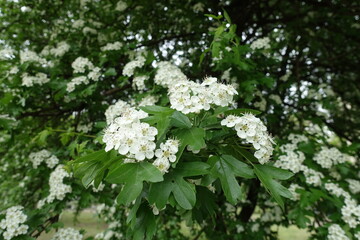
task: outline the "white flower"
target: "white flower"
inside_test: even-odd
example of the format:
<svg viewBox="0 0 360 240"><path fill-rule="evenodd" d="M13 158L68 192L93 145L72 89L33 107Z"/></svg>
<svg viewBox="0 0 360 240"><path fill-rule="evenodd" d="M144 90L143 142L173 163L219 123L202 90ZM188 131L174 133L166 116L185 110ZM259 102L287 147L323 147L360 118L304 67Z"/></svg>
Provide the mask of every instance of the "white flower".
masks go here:
<svg viewBox="0 0 360 240"><path fill-rule="evenodd" d="M96 81L98 81L101 75L100 70L102 70L98 67L95 67L88 75L87 77L91 80Z"/></svg>
<svg viewBox="0 0 360 240"><path fill-rule="evenodd" d="M323 146L322 145L320 152L316 153L314 157L314 161L316 162L324 168L326 168L328 169L335 165L340 164L346 162L349 158L350 157L346 154L341 153L337 148L333 147L334 148L330 148Z"/></svg>
<svg viewBox="0 0 360 240"><path fill-rule="evenodd" d="M131 106L127 103L121 100L119 100L113 105L109 106L107 110L105 112L106 120L107 124L109 124L117 117L121 115L127 111L130 107Z"/></svg>
<svg viewBox="0 0 360 240"><path fill-rule="evenodd" d="M345 197L345 205L341 208L341 212L343 221L347 223L350 227L351 228L356 228L360 223L360 207L355 200L350 198L351 197L347 197L346 199Z"/></svg>
<svg viewBox="0 0 360 240"><path fill-rule="evenodd" d="M273 141L267 132L266 126L262 123L260 119L249 113L247 114L243 114L243 116L239 117L233 115L229 115L228 117L221 121L221 125L231 127L235 127L235 129L239 138L246 140L246 142L251 143L256 150L254 156L258 159L261 164L268 162L272 154L273 150Z"/></svg>
<svg viewBox="0 0 360 240"><path fill-rule="evenodd" d="M160 62L158 63L158 67L154 80L155 84L162 86L166 88L176 83L187 80L187 78L181 71L178 67L174 65L169 62Z"/></svg>
<svg viewBox="0 0 360 240"><path fill-rule="evenodd" d="M273 100L276 104L281 105L282 103L282 101L279 95L271 94L270 96L269 94L269 99Z"/></svg>
<svg viewBox="0 0 360 240"><path fill-rule="evenodd" d="M22 76L22 85L27 87L31 87L35 84L42 85L50 81L50 80L45 73L38 73L34 76L31 76L27 73L23 73Z"/></svg>
<svg viewBox="0 0 360 240"><path fill-rule="evenodd" d="M142 56L141 55L137 56L135 60L131 61L125 65L122 74L129 77L133 75L136 68L138 68L142 67L145 63L146 59Z"/></svg>
<svg viewBox="0 0 360 240"><path fill-rule="evenodd" d="M233 86L218 83L216 78L209 77L204 80L202 84L197 83L190 81L185 80L177 83L173 85L169 86L169 98L171 105L171 107L186 114L194 112L194 113L198 113L202 110L209 110L211 104L222 106L227 106L231 104L233 100L233 96L237 94L237 92Z"/></svg>
<svg viewBox="0 0 360 240"><path fill-rule="evenodd" d="M126 11L127 5L127 3L123 1L118 1L115 8L116 11L123 12L125 9Z"/></svg>
<svg viewBox="0 0 360 240"><path fill-rule="evenodd" d="M351 192L351 193L356 194L358 194L360 191L360 181L352 179L346 179L346 180L349 184L349 188Z"/></svg>
<svg viewBox="0 0 360 240"><path fill-rule="evenodd" d="M250 48L254 50L259 49L267 49L271 48L270 43L270 39L267 37L262 38L258 39L251 43Z"/></svg>
<svg viewBox="0 0 360 240"><path fill-rule="evenodd" d="M138 76L134 78L133 81L132 87L137 90L142 91L146 89L145 82L145 81L149 79L149 77L147 76Z"/></svg>
<svg viewBox="0 0 360 240"><path fill-rule="evenodd" d="M74 21L72 25L73 28L78 29L83 27L85 23L85 21L81 19L77 19L79 20Z"/></svg>
<svg viewBox="0 0 360 240"><path fill-rule="evenodd" d="M312 169L307 167L307 166L302 165L300 170L304 172L303 173L305 177L307 183L316 186L320 186L321 184L321 179L325 177L324 176L321 172L318 172Z"/></svg>
<svg viewBox="0 0 360 240"><path fill-rule="evenodd" d="M0 60L6 60L14 57L14 50L7 48L3 49L1 49L0 52Z"/></svg>
<svg viewBox="0 0 360 240"><path fill-rule="evenodd" d="M297 184L293 183L289 186L288 190L291 192L291 193L293 197L292 196L291 200L296 201L300 200L300 194L295 191L298 189L304 189Z"/></svg>
<svg viewBox="0 0 360 240"><path fill-rule="evenodd" d="M95 34L93 35L97 34L97 33L96 29L95 29L88 27L84 27L82 31L84 35L91 34Z"/></svg>
<svg viewBox="0 0 360 240"><path fill-rule="evenodd" d="M328 240L350 240L346 235L343 229L337 224L332 224L328 229Z"/></svg>
<svg viewBox="0 0 360 240"><path fill-rule="evenodd" d="M81 240L83 239L83 235L79 232L81 231L71 228L61 228L63 229L59 229L54 235L51 240Z"/></svg>
<svg viewBox="0 0 360 240"><path fill-rule="evenodd" d="M5 217L5 218L0 221L0 229L3 229L3 231L0 231L0 235L2 233L3 236L5 240L9 240L12 239L17 236L26 234L28 230L28 226L24 224L23 223L27 220L27 216L23 213L23 207L21 206L13 206L4 211Z"/></svg>
<svg viewBox="0 0 360 240"><path fill-rule="evenodd" d="M341 196L347 199L350 198L350 194L341 188L340 188L338 184L332 183L326 183L325 185L325 189L329 191L332 194L338 197L342 197Z"/></svg>
<svg viewBox="0 0 360 240"><path fill-rule="evenodd" d="M67 82L67 89L66 87L67 92L71 92L75 90L75 86L77 85L84 84L88 84L89 82L88 78L84 76L78 76L80 77L76 77L72 79L68 84Z"/></svg>
<svg viewBox="0 0 360 240"><path fill-rule="evenodd" d="M140 110L139 112L133 108L129 107L120 112L120 116L114 119L107 128L104 135L103 140L106 144L105 151L109 151L112 149L116 150L122 155L126 156L131 159L134 158L138 161L142 161L146 158L149 159L153 158L156 145L153 141L154 141L157 134L157 129L151 126L147 123L141 123L140 119L147 117L146 113Z"/></svg>
<svg viewBox="0 0 360 240"><path fill-rule="evenodd" d="M305 136L301 135L298 135L290 134L288 138L291 142L292 143L288 143L281 146L280 149L283 154L279 156L278 160L273 164L277 167L284 169L290 170L294 173L298 173L301 169L303 163L305 159L305 156L303 152L299 151L297 151L297 144L300 142L307 142L308 140Z"/></svg>
<svg viewBox="0 0 360 240"><path fill-rule="evenodd" d="M24 50L26 51L20 51L20 63L22 64L26 62L34 62L38 63L42 65L47 64L47 61L43 58L39 57L37 53L29 50Z"/></svg>
<svg viewBox="0 0 360 240"><path fill-rule="evenodd" d="M148 106L155 105L156 103L159 99L159 97L158 96L148 95L146 97L142 98L138 105L141 106Z"/></svg>
<svg viewBox="0 0 360 240"><path fill-rule="evenodd" d="M54 55L56 57L62 57L65 53L69 51L70 47L71 46L64 41L58 43L56 48L53 48L49 50L50 54Z"/></svg>
<svg viewBox="0 0 360 240"><path fill-rule="evenodd" d="M154 161L153 165L157 167L161 172L166 173L170 167L170 162L175 162L176 160L176 153L178 152L179 142L178 140L173 139L169 139L164 142L160 144L160 148L155 151L155 156L158 158Z"/></svg>
<svg viewBox="0 0 360 240"><path fill-rule="evenodd" d="M117 42L112 43L108 43L108 44L102 47L101 46L101 51L112 51L119 50L121 49L123 45L122 43L117 41Z"/></svg>
<svg viewBox="0 0 360 240"><path fill-rule="evenodd" d="M63 165L58 165L55 169L50 175L49 181L50 191L49 189L50 193L45 199L39 201L38 206L39 209L41 207L46 203L44 202L51 203L56 199L61 201L65 198L66 194L71 192L72 190L71 186L67 185L63 183L64 178L69 177L71 177L71 173L70 175L63 167Z"/></svg>
<svg viewBox="0 0 360 240"><path fill-rule="evenodd" d="M94 66L90 60L86 58L82 57L78 57L72 64L73 72L76 73L83 73L87 70L90 70L94 68Z"/></svg>
<svg viewBox="0 0 360 240"><path fill-rule="evenodd" d="M33 165L33 169L34 167L36 169L42 162L46 162L46 163L49 168L53 168L58 164L59 160L56 156L51 154L49 151L45 150L42 150L38 152L34 152L29 155L29 158Z"/></svg>
<svg viewBox="0 0 360 240"><path fill-rule="evenodd" d="M280 80L286 82L288 80L292 73L291 71L288 71L286 74L280 77Z"/></svg>
<svg viewBox="0 0 360 240"><path fill-rule="evenodd" d="M161 158L156 159L153 163L153 165L159 169L162 173L164 173L168 172L169 167L170 169L170 164L168 160Z"/></svg>

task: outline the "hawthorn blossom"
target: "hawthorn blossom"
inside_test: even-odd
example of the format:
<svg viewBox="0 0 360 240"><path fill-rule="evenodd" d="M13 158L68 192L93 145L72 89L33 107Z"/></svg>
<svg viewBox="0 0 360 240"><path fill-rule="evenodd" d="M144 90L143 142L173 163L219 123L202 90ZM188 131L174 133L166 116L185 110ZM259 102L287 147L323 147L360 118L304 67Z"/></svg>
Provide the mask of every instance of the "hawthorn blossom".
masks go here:
<svg viewBox="0 0 360 240"><path fill-rule="evenodd" d="M272 154L273 150L273 146L274 142L267 132L266 126L262 123L260 119L249 113L247 113L240 117L238 116L230 115L221 121L221 125L226 126L231 128L234 127L236 131L239 138L243 139L247 142L252 144L256 151L255 150L254 156L258 159L261 164L268 162Z"/></svg>

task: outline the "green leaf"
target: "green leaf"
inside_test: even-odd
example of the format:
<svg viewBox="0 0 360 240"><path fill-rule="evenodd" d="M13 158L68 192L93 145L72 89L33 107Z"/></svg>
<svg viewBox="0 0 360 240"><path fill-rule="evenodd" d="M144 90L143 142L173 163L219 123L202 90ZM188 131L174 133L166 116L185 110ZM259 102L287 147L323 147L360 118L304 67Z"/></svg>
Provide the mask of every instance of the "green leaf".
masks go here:
<svg viewBox="0 0 360 240"><path fill-rule="evenodd" d="M242 148L234 148L236 151L237 152L241 155L246 159L249 161L255 163L253 162L258 162L258 160L253 154L246 150Z"/></svg>
<svg viewBox="0 0 360 240"><path fill-rule="evenodd" d="M258 165L258 168L260 168L269 175L273 178L276 179L282 180L286 180L290 178L294 175L292 172L282 169L271 166L265 165Z"/></svg>
<svg viewBox="0 0 360 240"><path fill-rule="evenodd" d="M83 162L96 160L103 159L106 154L107 156L107 152L104 151L106 150L100 150L95 152L94 152L90 154L86 155L76 159L77 160L75 160L70 163L74 164Z"/></svg>
<svg viewBox="0 0 360 240"><path fill-rule="evenodd" d="M213 167L211 170L212 174L216 177L220 179L221 185L222 188L226 197L226 198L230 203L235 204L237 203L241 196L241 190L240 186L236 180L235 171L232 165L227 162L224 158L221 158L217 156L214 156L209 159L210 164L211 162L213 163Z"/></svg>
<svg viewBox="0 0 360 240"><path fill-rule="evenodd" d="M103 74L106 76L116 76L117 74L116 70L114 69L116 68L110 68Z"/></svg>
<svg viewBox="0 0 360 240"><path fill-rule="evenodd" d="M104 150L100 150L79 158L75 160L70 163L74 168L74 173L75 177L80 178L83 185L86 189L96 178L98 183L101 181L104 175L104 171L114 162L119 160L114 151L106 152Z"/></svg>
<svg viewBox="0 0 360 240"><path fill-rule="evenodd" d="M139 108L142 110L150 114L163 114L161 113L170 114L172 113L176 110L167 107L163 107L154 105L150 106L144 106Z"/></svg>
<svg viewBox="0 0 360 240"><path fill-rule="evenodd" d="M106 177L106 181L119 184L123 183L125 184L122 190L119 194L117 198L117 202L121 204L129 204L139 196L142 190L143 186L143 181L152 182L158 182L163 181L163 176L161 172L154 166L148 162L142 162L138 163L129 163L123 164L113 170L109 172L108 176Z"/></svg>
<svg viewBox="0 0 360 240"><path fill-rule="evenodd" d="M159 210L164 208L173 189L173 184L170 179L167 178L167 175L165 175L165 180L162 182L151 184L149 191L148 199L150 204L155 204Z"/></svg>
<svg viewBox="0 0 360 240"><path fill-rule="evenodd" d="M150 204L155 204L158 209L163 209L167 203L171 194L172 193L176 201L179 205L181 207L188 210L193 208L196 202L196 196L195 189L194 185L183 179L188 176L193 176L207 174L209 165L201 162L194 162L188 163L180 163L173 171L165 175L163 182L155 183L151 184L149 191L148 199ZM189 169L192 167L197 168L197 170Z"/></svg>
<svg viewBox="0 0 360 240"><path fill-rule="evenodd" d="M184 148L188 145L194 150L199 150L203 147L205 146L205 141L204 139L205 135L205 131L203 128L199 128L193 127L194 128L187 129L183 129L176 132L175 135L180 141L182 147Z"/></svg>
<svg viewBox="0 0 360 240"><path fill-rule="evenodd" d="M256 164L255 166L254 164L254 169L255 173L264 186L275 200L280 206L283 210L284 208L284 203L281 197L282 196L287 198L291 198L292 196L288 189L284 187L279 183L277 181L273 180L273 177L265 170L264 172L264 168L260 165Z"/></svg>
<svg viewBox="0 0 360 240"><path fill-rule="evenodd" d="M179 163L176 167L176 172L182 176L185 177L195 176L208 174L210 166L206 163L202 162L196 162L198 161L194 162L183 162Z"/></svg>
<svg viewBox="0 0 360 240"><path fill-rule="evenodd" d="M171 124L176 127L181 128L191 128L192 126L192 124L189 119L186 115L178 111L175 111L171 117Z"/></svg>
<svg viewBox="0 0 360 240"><path fill-rule="evenodd" d="M143 182L141 181L137 181L139 182L129 183L125 184L123 188L116 198L116 202L119 204L123 204L127 205L129 204L139 196L143 188Z"/></svg>
<svg viewBox="0 0 360 240"><path fill-rule="evenodd" d="M225 10L226 9L223 9L225 20L226 18L227 22L231 24L231 20L229 15L228 14Z"/></svg>
<svg viewBox="0 0 360 240"><path fill-rule="evenodd" d="M166 133L170 127L171 120L169 116L170 115L168 115L163 114L158 117L157 125L156 125L158 132L157 138L157 142L159 143L163 141L166 135Z"/></svg>
<svg viewBox="0 0 360 240"><path fill-rule="evenodd" d="M248 165L244 163L230 155L222 155L221 157L223 160L227 162L227 164L231 166L236 176L242 177L245 178L253 178L255 177L253 169Z"/></svg>
<svg viewBox="0 0 360 240"><path fill-rule="evenodd" d="M128 238L126 239L142 240L147 239L147 240L152 238L155 233L156 228L156 224L155 217L152 212L149 208L144 202L140 207L137 213L136 223L133 229L132 236L133 234L132 238Z"/></svg>
<svg viewBox="0 0 360 240"><path fill-rule="evenodd" d="M143 181L154 182L158 182L163 181L163 176L161 172L154 166L148 162L145 161L137 163L130 163L122 164L118 167L110 171L107 177L106 176L106 181L117 184L129 182Z"/></svg>
<svg viewBox="0 0 360 240"><path fill-rule="evenodd" d="M182 208L189 210L195 205L196 200L196 196L194 186L180 177L175 178L175 184L173 184L173 192L175 199Z"/></svg>

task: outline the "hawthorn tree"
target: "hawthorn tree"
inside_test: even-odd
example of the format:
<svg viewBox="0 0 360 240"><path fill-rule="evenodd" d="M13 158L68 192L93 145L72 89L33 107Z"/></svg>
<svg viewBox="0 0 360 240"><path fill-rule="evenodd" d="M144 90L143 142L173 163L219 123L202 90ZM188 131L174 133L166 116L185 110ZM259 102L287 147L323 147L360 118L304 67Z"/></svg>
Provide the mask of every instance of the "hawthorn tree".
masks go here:
<svg viewBox="0 0 360 240"><path fill-rule="evenodd" d="M54 239L84 239L84 231L63 227L60 217L62 212L69 209L77 213L94 206L98 215L108 223L108 229L87 239L277 239L279 226L295 225L308 230L312 239L360 239L359 170L360 122L358 118L360 102L359 57L356 53L359 48L359 4L355 1L317 1L307 0L285 1L89 1L18 1L0 2L0 143L0 198L0 239L36 239L44 232L55 230ZM179 228L185 223L190 234L183 234Z"/></svg>

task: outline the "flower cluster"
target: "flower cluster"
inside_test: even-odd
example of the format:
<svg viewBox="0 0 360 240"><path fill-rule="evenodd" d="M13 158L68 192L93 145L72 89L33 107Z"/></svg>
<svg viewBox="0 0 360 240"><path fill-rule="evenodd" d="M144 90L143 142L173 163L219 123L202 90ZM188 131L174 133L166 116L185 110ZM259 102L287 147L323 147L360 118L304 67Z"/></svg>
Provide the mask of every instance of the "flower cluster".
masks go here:
<svg viewBox="0 0 360 240"><path fill-rule="evenodd" d="M122 239L123 238L123 234L121 231L120 226L121 228L121 224L117 219L117 212L115 207L113 206L108 206L104 204L101 204L96 207L96 213L100 215L101 219L105 220L108 224L108 228L104 231L97 234L96 233L95 239L102 240L118 239Z"/></svg>
<svg viewBox="0 0 360 240"><path fill-rule="evenodd" d="M36 73L35 76L32 76L27 73L23 73L22 76L22 85L27 87L31 87L35 84L42 85L50 81L50 80L46 74L44 73L38 72L40 73Z"/></svg>
<svg viewBox="0 0 360 240"><path fill-rule="evenodd" d="M98 67L95 67L89 72L87 76L79 76L74 78L68 83L67 84L67 91L70 92L74 91L76 86L78 85L85 84L89 84L90 80L97 81L98 81L101 75L100 70L102 70Z"/></svg>
<svg viewBox="0 0 360 240"><path fill-rule="evenodd" d="M49 183L50 189L50 193L46 199L40 200L38 204L38 208L40 208L46 203L44 202L51 203L56 199L58 200L62 200L65 198L66 194L71 192L72 190L71 186L67 185L63 183L64 178L69 177L71 177L71 173L70 175L63 167L63 165L58 165L54 171L50 174Z"/></svg>
<svg viewBox="0 0 360 240"><path fill-rule="evenodd" d="M20 63L22 64L26 62L33 62L38 63L42 65L48 64L47 63L46 59L39 57L39 55L35 52L28 50L24 51L20 51Z"/></svg>
<svg viewBox="0 0 360 240"><path fill-rule="evenodd" d="M72 64L73 72L76 73L84 73L86 70L87 69L89 70L94 68L94 66L92 62L87 58L82 57L78 57Z"/></svg>
<svg viewBox="0 0 360 240"><path fill-rule="evenodd" d="M237 94L237 92L233 86L217 83L217 78L210 77L205 79L203 83L200 84L195 82L189 81L182 81L175 84L169 87L169 99L171 104L171 108L173 108L186 114L191 113L197 113L203 110L209 110L212 103L213 104L219 106L227 106L233 102L233 96Z"/></svg>
<svg viewBox="0 0 360 240"><path fill-rule="evenodd" d="M105 189L105 184L101 182L100 183L98 187L96 188L94 184L94 180L91 184L92 188L92 191L95 192L99 192L103 191L104 187Z"/></svg>
<svg viewBox="0 0 360 240"><path fill-rule="evenodd" d="M185 81L187 80L187 78L178 67L174 65L169 62L164 61L158 63L158 67L154 80L155 84L162 86L166 88L167 88L174 84L178 82Z"/></svg>
<svg viewBox="0 0 360 240"><path fill-rule="evenodd" d="M142 98L138 104L140 106L146 106L155 105L156 103L159 99L159 97L151 95L147 95L146 97Z"/></svg>
<svg viewBox="0 0 360 240"><path fill-rule="evenodd" d="M144 75L142 76L140 76L134 77L132 86L135 90L136 89L141 92L145 90L146 89L145 82L145 81L149 79L149 77Z"/></svg>
<svg viewBox="0 0 360 240"><path fill-rule="evenodd" d="M105 111L105 115L107 124L109 124L117 117L129 110L130 106L129 104L124 101L120 100L119 99L116 103L108 107L109 108Z"/></svg>
<svg viewBox="0 0 360 240"><path fill-rule="evenodd" d="M263 212L260 218L260 221L263 222L280 222L282 219L283 214L281 208L270 201L266 201L265 204L266 205L270 207L272 207Z"/></svg>
<svg viewBox="0 0 360 240"><path fill-rule="evenodd" d="M285 155L280 155L277 161L275 162L275 166L280 168L289 170L293 172L294 173L298 173L301 169L301 167L305 159L305 156L303 152L297 151L297 144L300 142L306 142L307 140L306 136L300 135L290 134L288 138L290 141L290 143L285 144L280 147L281 152L285 153L283 154Z"/></svg>
<svg viewBox="0 0 360 240"><path fill-rule="evenodd" d="M279 95L271 94L270 96L269 94L269 99L273 100L276 104L281 105L282 103L282 101Z"/></svg>
<svg viewBox="0 0 360 240"><path fill-rule="evenodd" d="M284 75L279 78L280 80L285 82L289 79L292 74L292 72L291 71L287 71L285 75Z"/></svg>
<svg viewBox="0 0 360 240"><path fill-rule="evenodd" d="M324 185L326 190L328 191L332 194L338 197L351 198L349 193L344 190L341 188L340 188L338 184L332 183L327 183Z"/></svg>
<svg viewBox="0 0 360 240"><path fill-rule="evenodd" d="M0 229L3 229L4 231L2 234L5 240L9 240L17 236L21 235L26 234L28 230L28 226L24 224L23 223L27 220L27 216L23 213L23 207L21 206L15 206L8 208L5 212L5 218L1 220L0 225Z"/></svg>
<svg viewBox="0 0 360 240"><path fill-rule="evenodd" d="M123 71L123 75L130 77L135 74L134 73L135 69L144 66L146 60L143 56L139 55L135 58L135 60L129 62L124 66Z"/></svg>
<svg viewBox="0 0 360 240"><path fill-rule="evenodd" d="M59 159L54 155L50 154L52 153L44 149L40 151L31 153L29 156L29 158L33 165L33 169L34 167L36 169L42 162L46 162L46 163L49 168L53 168L59 163Z"/></svg>
<svg viewBox="0 0 360 240"><path fill-rule="evenodd" d="M170 166L170 163L172 163L176 161L176 155L174 155L178 152L179 142L178 140L170 139L165 142L160 144L160 149L155 150L155 156L158 158L154 161L153 165L157 167L160 171L164 173L167 172Z"/></svg>
<svg viewBox="0 0 360 240"><path fill-rule="evenodd" d="M349 184L349 188L351 192L351 193L356 194L360 192L360 181L352 179L346 179L346 180Z"/></svg>
<svg viewBox="0 0 360 240"><path fill-rule="evenodd" d="M344 230L337 224L332 224L328 229L328 240L350 240L346 235Z"/></svg>
<svg viewBox="0 0 360 240"><path fill-rule="evenodd" d="M350 198L345 198L345 205L341 208L341 212L343 221L347 223L350 227L351 228L356 228L360 223L360 205L357 204L357 202L349 197Z"/></svg>
<svg viewBox="0 0 360 240"><path fill-rule="evenodd" d="M116 6L115 10L121 12L125 10L126 10L127 6L127 3L123 1L118 1L116 5Z"/></svg>
<svg viewBox="0 0 360 240"><path fill-rule="evenodd" d="M291 200L296 201L300 200L300 194L295 191L298 189L304 189L297 184L291 183L288 189L291 192L292 196Z"/></svg>
<svg viewBox="0 0 360 240"><path fill-rule="evenodd" d="M269 49L271 48L270 43L270 39L267 37L262 38L258 39L251 43L250 48L254 50L259 49Z"/></svg>
<svg viewBox="0 0 360 240"><path fill-rule="evenodd" d="M320 172L316 171L313 169L309 168L306 166L302 165L300 170L302 171L305 177L306 181L306 183L316 186L320 186L322 182L321 181L322 178L324 178L324 175Z"/></svg>
<svg viewBox="0 0 360 240"><path fill-rule="evenodd" d="M0 52L0 60L6 60L13 57L14 56L14 52L13 50L9 48L4 48L6 49L1 49Z"/></svg>
<svg viewBox="0 0 360 240"><path fill-rule="evenodd" d="M79 232L81 231L71 228L62 228L57 231L52 238L52 240L81 240L83 239L83 235Z"/></svg>
<svg viewBox="0 0 360 240"><path fill-rule="evenodd" d="M268 162L272 154L273 150L273 145L274 143L272 139L269 135L266 127L259 118L257 118L253 115L249 113L242 116L238 116L230 115L221 121L221 125L226 126L230 128L234 127L237 132L238 138L244 139L248 142L251 143L256 150L254 156L258 159L261 164Z"/></svg>
<svg viewBox="0 0 360 240"><path fill-rule="evenodd" d="M116 150L122 155L126 156L131 159L135 159L137 161L143 161L145 158L150 159L154 157L154 153L156 145L154 141L157 134L157 130L155 127L151 127L148 123L141 123L140 119L147 117L147 113L140 110L138 111L133 108L129 108L122 113L120 117L115 118L114 120L107 128L104 135L103 140L106 145L105 151L109 151L112 149Z"/></svg>
<svg viewBox="0 0 360 240"><path fill-rule="evenodd" d="M122 43L117 41L117 42L112 43L108 43L108 44L102 47L101 46L101 51L112 51L119 50L121 49L123 45Z"/></svg>
<svg viewBox="0 0 360 240"><path fill-rule="evenodd" d="M40 55L45 56L52 55L56 57L61 57L67 52L70 50L70 45L68 44L64 41L57 43L57 46L54 48L49 47L51 46L47 46L41 51Z"/></svg>
<svg viewBox="0 0 360 240"><path fill-rule="evenodd" d="M335 165L346 162L348 158L348 155L341 153L338 149L334 147L330 148L323 146L319 152L314 156L314 161L316 162L324 168L330 168Z"/></svg>

